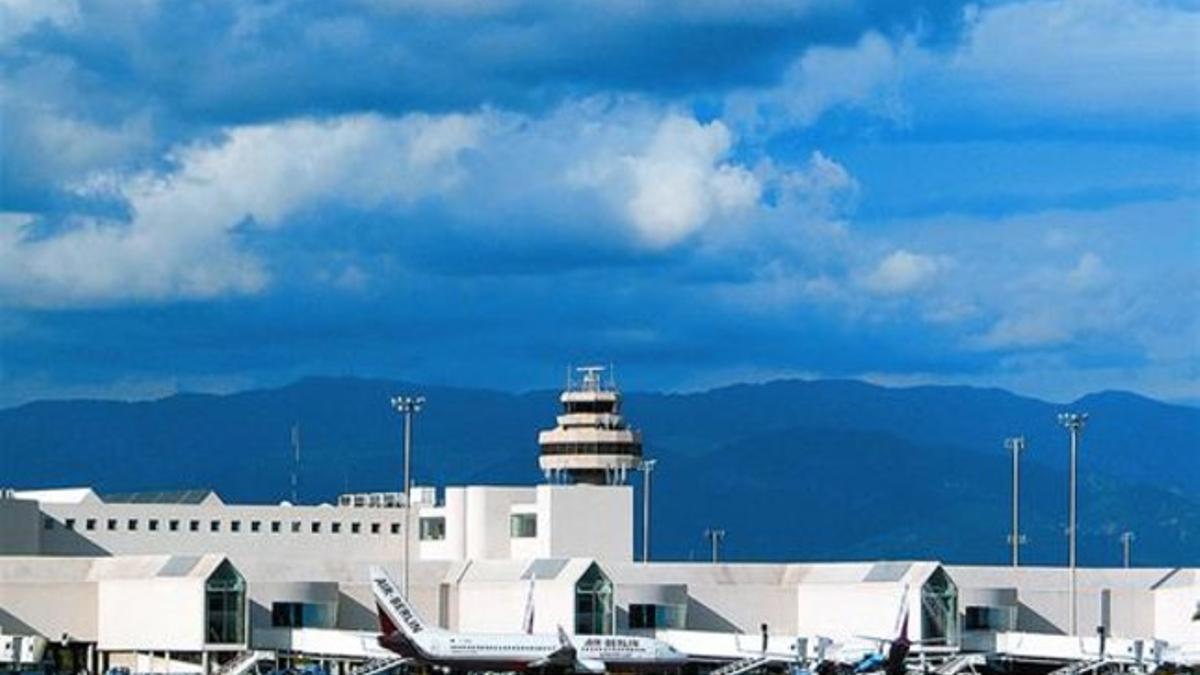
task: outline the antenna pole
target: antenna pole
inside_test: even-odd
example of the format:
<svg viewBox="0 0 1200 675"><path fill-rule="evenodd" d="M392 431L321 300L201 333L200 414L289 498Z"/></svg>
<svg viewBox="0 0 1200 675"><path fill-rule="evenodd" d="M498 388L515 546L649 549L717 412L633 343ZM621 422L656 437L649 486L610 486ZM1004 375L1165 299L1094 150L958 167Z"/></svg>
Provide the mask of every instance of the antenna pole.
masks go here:
<svg viewBox="0 0 1200 675"><path fill-rule="evenodd" d="M724 529L710 529L705 529L704 536L710 540L711 548L711 559L713 564L719 563L719 546L726 533Z"/></svg>
<svg viewBox="0 0 1200 675"><path fill-rule="evenodd" d="M1129 568L1131 565L1131 541L1135 538L1133 532L1129 531L1122 532L1121 538L1123 551L1123 564L1124 568Z"/></svg>
<svg viewBox="0 0 1200 675"><path fill-rule="evenodd" d="M291 430L291 438L293 449L293 466L291 476L291 502L294 506L298 501L298 475L301 458L300 427L298 423L294 423Z"/></svg>

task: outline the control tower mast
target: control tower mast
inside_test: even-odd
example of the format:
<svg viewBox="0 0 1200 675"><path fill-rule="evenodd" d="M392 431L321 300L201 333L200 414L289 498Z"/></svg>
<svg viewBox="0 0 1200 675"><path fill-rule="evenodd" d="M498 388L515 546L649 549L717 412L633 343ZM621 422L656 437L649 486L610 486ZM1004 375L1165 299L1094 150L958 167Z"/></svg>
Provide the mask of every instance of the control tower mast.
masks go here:
<svg viewBox="0 0 1200 675"><path fill-rule="evenodd" d="M630 429L621 416L621 396L610 379L606 385L601 378L606 368L599 366L589 366L576 369L583 377L579 384L569 378L567 388L559 398L564 410L557 417L557 427L539 432L538 441L541 451L538 463L550 483L581 483L605 485L624 485L629 472L638 468L642 460L642 444L640 432Z"/></svg>

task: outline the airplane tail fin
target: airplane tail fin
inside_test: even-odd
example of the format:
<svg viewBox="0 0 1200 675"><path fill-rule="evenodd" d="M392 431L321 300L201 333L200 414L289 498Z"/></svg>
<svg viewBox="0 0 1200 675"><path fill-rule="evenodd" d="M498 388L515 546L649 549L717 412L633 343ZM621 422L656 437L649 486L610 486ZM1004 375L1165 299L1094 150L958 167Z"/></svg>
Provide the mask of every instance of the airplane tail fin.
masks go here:
<svg viewBox="0 0 1200 675"><path fill-rule="evenodd" d="M429 628L409 603L400 590L381 567L372 566L370 570L371 584L377 607L381 630L384 636L392 635L398 631L411 640Z"/></svg>
<svg viewBox="0 0 1200 675"><path fill-rule="evenodd" d="M524 614L523 616L522 627L523 632L527 634L532 634L533 630L535 613L534 602L534 586L535 580L531 575L529 583Z"/></svg>

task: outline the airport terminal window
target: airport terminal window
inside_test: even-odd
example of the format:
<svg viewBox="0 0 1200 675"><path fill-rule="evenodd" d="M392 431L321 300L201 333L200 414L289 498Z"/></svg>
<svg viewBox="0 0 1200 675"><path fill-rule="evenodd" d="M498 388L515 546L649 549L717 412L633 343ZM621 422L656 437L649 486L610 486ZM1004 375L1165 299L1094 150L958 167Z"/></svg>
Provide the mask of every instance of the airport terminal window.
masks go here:
<svg viewBox="0 0 1200 675"><path fill-rule="evenodd" d="M97 523L96 519L90 518L85 520L85 529L89 531L95 530Z"/></svg>
<svg viewBox="0 0 1200 675"><path fill-rule="evenodd" d="M292 602L274 602L272 606L272 626L277 627L304 628L302 627L329 628L334 627L336 623L335 618L336 606L327 604Z"/></svg>
<svg viewBox="0 0 1200 675"><path fill-rule="evenodd" d="M922 637L926 639L944 639L951 642L957 639L957 623L958 615L957 588L942 568L938 567L930 576L921 589L921 605Z"/></svg>
<svg viewBox="0 0 1200 675"><path fill-rule="evenodd" d="M76 522L75 519L69 518L64 520L64 528L68 530L74 530Z"/></svg>
<svg viewBox="0 0 1200 675"><path fill-rule="evenodd" d="M341 529L341 522L331 522L331 532L335 534L340 533Z"/></svg>
<svg viewBox="0 0 1200 675"><path fill-rule="evenodd" d="M964 609L964 626L965 630L998 631L1010 631L1016 629L1016 614L1014 608L1005 607L969 606Z"/></svg>
<svg viewBox="0 0 1200 675"><path fill-rule="evenodd" d="M200 522L197 520L191 520L189 523L189 530L193 532L198 532L200 527Z"/></svg>
<svg viewBox="0 0 1200 675"><path fill-rule="evenodd" d="M177 519L172 519L168 521L168 530L172 532L178 531L180 526L180 521Z"/></svg>
<svg viewBox="0 0 1200 675"><path fill-rule="evenodd" d="M245 581L227 560L222 562L205 583L206 631L206 642L212 644L239 644L245 642Z"/></svg>
<svg viewBox="0 0 1200 675"><path fill-rule="evenodd" d="M116 530L117 526L117 519L107 519L106 526L107 530L112 531Z"/></svg>
<svg viewBox="0 0 1200 675"><path fill-rule="evenodd" d="M231 521L230 527L231 531L235 533L240 532L240 528L241 524L239 520Z"/></svg>
<svg viewBox="0 0 1200 675"><path fill-rule="evenodd" d="M156 519L152 519L148 521L148 529L151 531L158 531L159 521Z"/></svg>
<svg viewBox="0 0 1200 675"><path fill-rule="evenodd" d="M318 520L311 523L311 532L314 534L320 533L321 529L321 524Z"/></svg>
<svg viewBox="0 0 1200 675"><path fill-rule="evenodd" d="M251 532L255 532L256 533L260 531L261 527L261 522L256 520L251 522L250 527Z"/></svg>
<svg viewBox="0 0 1200 675"><path fill-rule="evenodd" d="M370 528L371 534L379 534L381 530L380 523L376 522L375 523L371 523Z"/></svg>
<svg viewBox="0 0 1200 675"><path fill-rule="evenodd" d="M55 525L55 521L51 518L48 517L44 519L44 530L53 530Z"/></svg>
<svg viewBox="0 0 1200 675"><path fill-rule="evenodd" d="M681 629L685 628L686 620L686 606L678 605L638 604L629 604L629 627L647 629L664 628Z"/></svg>
<svg viewBox="0 0 1200 675"><path fill-rule="evenodd" d="M613 624L613 594L612 583L603 573L598 566L593 563L575 585L575 616L576 634L608 634L612 632Z"/></svg>
<svg viewBox="0 0 1200 675"><path fill-rule="evenodd" d="M127 525L127 529L130 531L136 531L138 528L138 519L129 519Z"/></svg>
<svg viewBox="0 0 1200 675"><path fill-rule="evenodd" d="M399 535L401 532L401 527L400 523L393 522L390 526L390 531L392 535Z"/></svg>
<svg viewBox="0 0 1200 675"><path fill-rule="evenodd" d="M355 522L351 524L351 534L359 534L361 530L361 523Z"/></svg>
<svg viewBox="0 0 1200 675"><path fill-rule="evenodd" d="M291 524L291 533L300 533L302 525L300 521L293 521Z"/></svg>
<svg viewBox="0 0 1200 675"><path fill-rule="evenodd" d="M210 532L220 532L220 520L211 520L210 523Z"/></svg>
<svg viewBox="0 0 1200 675"><path fill-rule="evenodd" d="M422 517L419 522L419 536L420 540L425 541L444 540L446 532L445 517Z"/></svg>
<svg viewBox="0 0 1200 675"><path fill-rule="evenodd" d="M281 530L281 521L272 521L271 526L271 533L279 533Z"/></svg>
<svg viewBox="0 0 1200 675"><path fill-rule="evenodd" d="M537 536L537 518L536 514L528 513L510 515L510 536L513 538L533 538Z"/></svg>

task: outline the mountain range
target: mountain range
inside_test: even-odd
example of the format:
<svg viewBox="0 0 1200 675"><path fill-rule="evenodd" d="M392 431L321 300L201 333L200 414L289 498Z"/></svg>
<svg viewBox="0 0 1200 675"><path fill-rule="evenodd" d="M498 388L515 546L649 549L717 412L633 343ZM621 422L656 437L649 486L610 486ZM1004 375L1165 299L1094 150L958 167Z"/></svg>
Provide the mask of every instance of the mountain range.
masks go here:
<svg viewBox="0 0 1200 675"><path fill-rule="evenodd" d="M656 559L703 559L708 551L701 532L710 526L726 529L723 556L741 560L919 558L971 563L1005 563L1011 522L1011 461L1003 439L1023 434L1028 448L1022 457L1022 529L1029 537L1021 556L1028 563L1061 564L1066 556L1069 436L1055 419L1064 410L1090 413L1079 450L1079 560L1084 566L1120 563L1119 535L1133 531L1135 565L1200 565L1200 409L1164 403L1126 392L1101 392L1062 406L996 389L935 386L892 388L845 380L783 380L686 393L629 392L624 398L624 414L644 434L646 455L660 460L654 476L653 554ZM283 387L224 395L182 394L151 401L42 401L0 410L0 485L22 488L89 485L102 492L207 487L231 502L276 502L290 498L293 424L300 429L299 499L325 502L346 491L397 490L401 485L401 420L387 402L396 393L420 392L428 401L414 423L414 479L421 484L532 484L538 481L536 431L554 425L557 391L516 393L356 378L308 378Z"/></svg>

